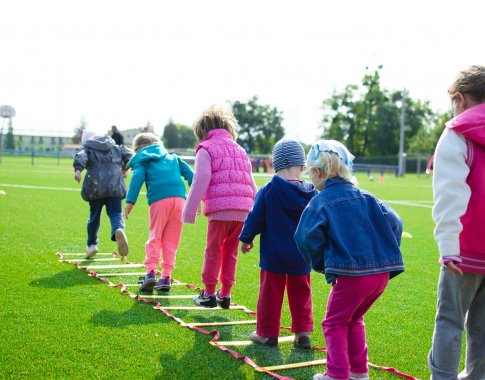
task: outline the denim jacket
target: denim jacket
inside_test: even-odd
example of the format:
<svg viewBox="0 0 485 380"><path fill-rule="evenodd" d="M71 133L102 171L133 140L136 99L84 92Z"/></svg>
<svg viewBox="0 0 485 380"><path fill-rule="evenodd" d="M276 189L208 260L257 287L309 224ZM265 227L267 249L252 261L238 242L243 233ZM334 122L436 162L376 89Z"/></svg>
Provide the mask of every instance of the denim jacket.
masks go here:
<svg viewBox="0 0 485 380"><path fill-rule="evenodd" d="M400 249L402 229L402 220L392 208L369 193L356 187L351 183L339 177L334 177L327 180L322 191L310 201L303 213L295 234L295 239L300 252L313 269L325 275L328 283L333 283L338 275L346 275L357 276L389 272L391 278L404 271L404 266Z"/></svg>

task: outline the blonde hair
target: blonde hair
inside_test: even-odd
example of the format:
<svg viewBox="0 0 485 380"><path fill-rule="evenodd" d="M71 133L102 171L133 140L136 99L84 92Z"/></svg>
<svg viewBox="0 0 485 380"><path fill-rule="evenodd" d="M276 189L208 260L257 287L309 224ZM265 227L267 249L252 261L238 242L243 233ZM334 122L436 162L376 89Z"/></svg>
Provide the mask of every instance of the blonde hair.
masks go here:
<svg viewBox="0 0 485 380"><path fill-rule="evenodd" d="M145 147L156 144L162 145L162 143L159 137L153 133L149 132L143 132L145 133L140 133L136 135L133 141L133 149L134 149L136 153Z"/></svg>
<svg viewBox="0 0 485 380"><path fill-rule="evenodd" d="M452 98L455 97L458 92L460 93L469 95L473 100L480 102L485 102L485 66L472 65L466 69L461 71L460 72L455 80L448 90L449 94Z"/></svg>
<svg viewBox="0 0 485 380"><path fill-rule="evenodd" d="M338 154L333 152L323 151L324 152L319 152L317 160L312 163L309 167L310 173L312 170L319 169L324 175L323 182L330 178L338 176L356 185L357 185L357 178L353 175L351 170L347 167Z"/></svg>
<svg viewBox="0 0 485 380"><path fill-rule="evenodd" d="M226 129L231 135L234 141L237 139L237 135L236 131L238 124L236 119L232 112L213 106L211 106L200 115L198 119L194 122L193 127L195 136L199 139L199 141L206 138L210 130L217 129Z"/></svg>

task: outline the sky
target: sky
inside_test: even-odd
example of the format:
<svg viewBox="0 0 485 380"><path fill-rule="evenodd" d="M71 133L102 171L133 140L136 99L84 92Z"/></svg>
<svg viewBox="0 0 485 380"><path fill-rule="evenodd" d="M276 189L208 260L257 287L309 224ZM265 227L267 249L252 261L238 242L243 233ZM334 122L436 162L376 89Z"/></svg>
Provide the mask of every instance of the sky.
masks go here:
<svg viewBox="0 0 485 380"><path fill-rule="evenodd" d="M89 129L108 130L114 123L121 130L142 127L149 121L160 134L170 119L189 126L204 109L213 104L225 106L232 101L246 101L257 94L260 104L269 104L283 112L286 135L310 144L321 134L322 101L349 84L359 84L366 71L383 64L381 85L390 90L406 88L413 99L429 100L434 110L449 110L449 101L446 90L460 70L472 64L485 64L484 35L485 0L409 0L400 2L388 0L293 1L277 0L179 0L175 1L151 0L85 0L81 1L49 0L5 0L0 6L0 105L10 105L17 111L13 120L14 134L40 134L70 136L84 119Z"/></svg>

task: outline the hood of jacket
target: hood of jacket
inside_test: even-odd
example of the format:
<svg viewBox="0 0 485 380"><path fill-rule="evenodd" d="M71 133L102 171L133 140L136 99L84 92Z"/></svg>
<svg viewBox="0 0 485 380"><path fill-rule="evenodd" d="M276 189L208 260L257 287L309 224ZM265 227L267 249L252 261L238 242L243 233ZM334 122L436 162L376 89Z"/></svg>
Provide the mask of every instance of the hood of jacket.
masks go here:
<svg viewBox="0 0 485 380"><path fill-rule="evenodd" d="M129 167L133 167L134 165L147 162L151 160L157 161L162 159L166 157L168 153L162 146L158 144L154 144L143 148L137 153L133 156L128 165Z"/></svg>
<svg viewBox="0 0 485 380"><path fill-rule="evenodd" d="M270 191L275 192L280 201L281 206L285 209L288 214L293 215L298 215L298 218L308 203L317 193L313 185L305 181L300 182L298 181L289 181L284 179L277 175L274 175L271 181L272 186Z"/></svg>
<svg viewBox="0 0 485 380"><path fill-rule="evenodd" d="M455 117L446 123L446 127L462 135L466 138L482 146L485 146L485 102L471 107Z"/></svg>
<svg viewBox="0 0 485 380"><path fill-rule="evenodd" d="M109 136L100 136L102 137L97 137L86 141L83 145L86 149L87 148L100 151L110 151L115 144L115 141Z"/></svg>

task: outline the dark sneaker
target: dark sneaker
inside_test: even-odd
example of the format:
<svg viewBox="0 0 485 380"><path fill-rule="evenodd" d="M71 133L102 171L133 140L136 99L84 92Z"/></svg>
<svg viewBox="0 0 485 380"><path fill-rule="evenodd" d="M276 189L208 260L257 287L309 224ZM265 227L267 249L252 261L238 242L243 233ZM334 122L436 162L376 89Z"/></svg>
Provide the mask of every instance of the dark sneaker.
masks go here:
<svg viewBox="0 0 485 380"><path fill-rule="evenodd" d="M154 287L155 290L158 291L169 291L171 288L171 280L170 276L161 276Z"/></svg>
<svg viewBox="0 0 485 380"><path fill-rule="evenodd" d="M278 339L276 338L270 338L259 336L256 332L252 332L250 336L250 340L254 343L263 345L268 346L277 346L278 344Z"/></svg>
<svg viewBox="0 0 485 380"><path fill-rule="evenodd" d="M224 309L229 309L230 305L230 297L220 297L219 292L218 290L215 295L218 306Z"/></svg>
<svg viewBox="0 0 485 380"><path fill-rule="evenodd" d="M214 295L209 296L205 297L204 295L204 291L202 291L199 296L197 296L193 298L194 302L196 305L205 307L209 308L213 308L217 306L216 296Z"/></svg>
<svg viewBox="0 0 485 380"><path fill-rule="evenodd" d="M150 272L149 271L145 277L141 277L138 279L142 280L138 283L141 283L140 289L139 287L140 292L146 292L150 293L154 290L153 289L156 284L155 274L154 270Z"/></svg>
<svg viewBox="0 0 485 380"><path fill-rule="evenodd" d="M294 346L298 348L309 349L311 348L311 340L308 333L297 333L294 340Z"/></svg>
<svg viewBox="0 0 485 380"><path fill-rule="evenodd" d="M127 256L129 248L128 247L128 240L125 233L122 229L117 229L115 232L115 239L117 243L118 247L118 253L123 257Z"/></svg>

